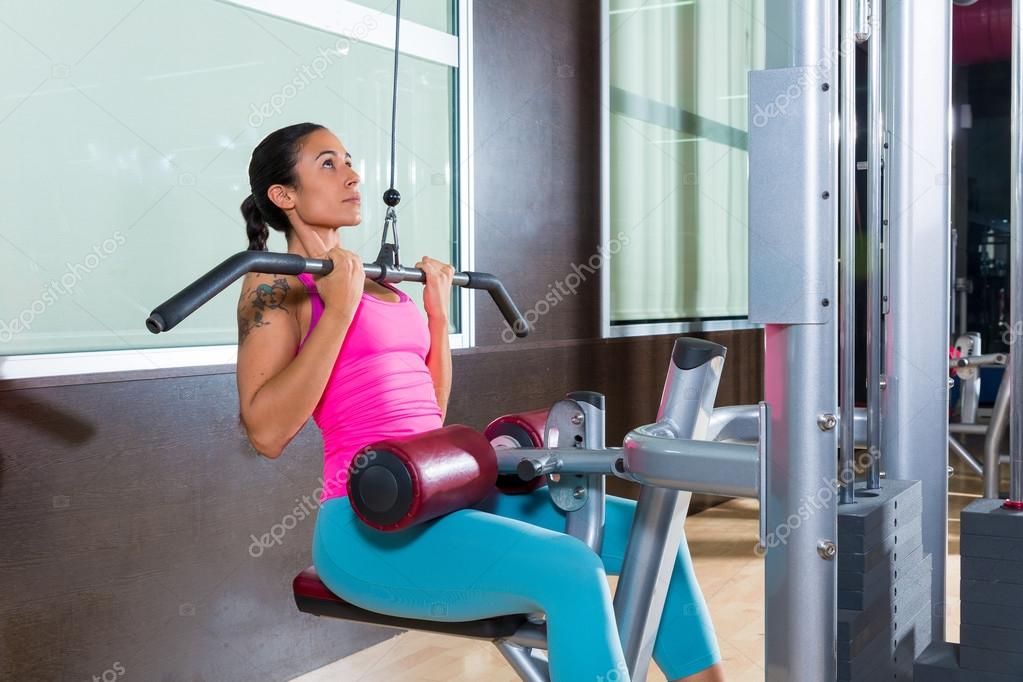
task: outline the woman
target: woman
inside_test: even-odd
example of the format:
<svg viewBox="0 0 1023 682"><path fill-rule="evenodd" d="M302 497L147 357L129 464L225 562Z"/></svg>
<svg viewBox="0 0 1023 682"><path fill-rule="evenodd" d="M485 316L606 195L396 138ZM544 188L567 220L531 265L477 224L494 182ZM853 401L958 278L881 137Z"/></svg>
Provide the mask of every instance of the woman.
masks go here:
<svg viewBox="0 0 1023 682"><path fill-rule="evenodd" d="M492 495L481 504L399 532L378 532L359 522L345 497L348 466L358 449L381 439L415 434L442 427L451 386L451 360L448 342L448 309L453 267L426 256L415 265L426 272L424 299L426 325L414 303L396 288L366 280L359 256L341 248L338 229L361 222L359 178L341 141L323 126L306 123L277 130L255 147L249 169L251 194L241 205L252 249L264 249L269 226L286 234L289 253L332 260L334 268L326 277L247 274L239 303L238 389L243 423L254 447L266 457L276 458L312 415L324 435L324 487L313 540L313 561L322 581L342 598L371 611L421 619L463 621L513 613L545 612L547 616L552 681L623 682L629 678L617 632L606 575L620 570L635 503L608 496L604 547L599 558L583 542L564 534L564 518L543 488L530 495ZM653 656L671 680L723 680L714 635L684 541L675 566Z"/></svg>

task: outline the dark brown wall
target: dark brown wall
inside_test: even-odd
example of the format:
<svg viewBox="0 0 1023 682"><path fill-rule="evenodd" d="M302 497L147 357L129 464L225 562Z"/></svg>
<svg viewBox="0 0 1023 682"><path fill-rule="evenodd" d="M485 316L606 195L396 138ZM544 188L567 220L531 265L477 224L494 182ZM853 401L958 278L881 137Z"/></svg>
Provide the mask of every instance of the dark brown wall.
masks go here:
<svg viewBox="0 0 1023 682"><path fill-rule="evenodd" d="M595 2L511 2L490 1L475 3L475 119L476 268L500 274L523 312L533 307L558 280L564 280L574 265L586 263L599 246L599 51L599 3ZM536 323L532 341L600 337L600 294L598 277L589 275L576 294L566 298ZM486 297L477 297L477 342L483 346L501 344L502 318Z"/></svg>
<svg viewBox="0 0 1023 682"><path fill-rule="evenodd" d="M297 507L311 511L321 465L321 438L308 426L276 462L254 456L236 425L237 405L232 367L5 383L0 392L0 679L85 681L121 665L125 680L286 680L391 636L392 632L298 614L291 599L290 579L308 564L313 518L298 519ZM477 268L499 273L525 310L553 284L594 253L598 242L598 4L572 0L476 0L475 9ZM477 348L456 352L449 421L480 427L501 413L549 405L571 389L595 389L608 395L608 443L617 444L630 427L654 420L673 337L600 340L598 283L594 277L537 322L535 334L526 340L503 344L496 312L480 297ZM761 396L761 334L753 331L706 335L730 347L718 404L753 403ZM252 548L253 540L290 517L296 520L278 545Z"/></svg>
<svg viewBox="0 0 1023 682"><path fill-rule="evenodd" d="M89 680L120 662L128 680L284 680L385 638L388 633L346 623L315 620L297 613L290 597L290 578L308 564L313 518L299 521L276 546L250 552L251 536L266 533L317 487L319 434L308 427L279 461L266 460L250 452L238 430L234 378L229 369L218 374L20 390L0 391L0 536L0 648L0 680Z"/></svg>

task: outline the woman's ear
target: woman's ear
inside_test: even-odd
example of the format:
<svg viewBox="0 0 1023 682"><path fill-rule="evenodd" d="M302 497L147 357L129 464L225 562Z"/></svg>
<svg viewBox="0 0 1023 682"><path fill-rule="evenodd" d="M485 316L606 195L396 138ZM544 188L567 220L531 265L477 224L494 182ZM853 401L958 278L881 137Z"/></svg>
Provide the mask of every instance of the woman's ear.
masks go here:
<svg viewBox="0 0 1023 682"><path fill-rule="evenodd" d="M292 188L279 184L275 184L270 187L267 192L269 200L281 209L285 211L295 208L294 192Z"/></svg>

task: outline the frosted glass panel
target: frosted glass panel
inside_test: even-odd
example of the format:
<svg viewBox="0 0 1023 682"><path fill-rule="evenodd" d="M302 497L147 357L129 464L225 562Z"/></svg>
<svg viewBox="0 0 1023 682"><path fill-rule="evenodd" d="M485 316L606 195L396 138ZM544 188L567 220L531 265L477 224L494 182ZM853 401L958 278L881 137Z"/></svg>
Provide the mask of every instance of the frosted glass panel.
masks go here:
<svg viewBox="0 0 1023 682"><path fill-rule="evenodd" d="M611 317L613 323L744 317L747 313L747 108L747 71L763 67L764 39L763 0L690 0L678 2L643 3L636 0L610 1L610 76L612 116L610 121L611 235L629 234L628 244L611 257Z"/></svg>
<svg viewBox="0 0 1023 682"><path fill-rule="evenodd" d="M372 261L377 251L383 214L380 196L387 185L392 53L211 0L150 0L95 3L8 3L0 30L0 145L9 161L0 167L0 195L7 210L0 226L0 262L12 283L0 302L0 355L235 343L237 283L167 334L151 335L142 324L150 310L197 276L248 244L238 207L248 190L247 168L252 148L273 129L310 120L332 128L351 152L362 179L364 224L342 231L342 243ZM410 264L425 254L456 264L457 198L452 162L456 141L456 76L453 69L401 55L396 184L404 196L399 211L403 260ZM271 231L270 249L286 251L283 236ZM414 298L421 298L422 286L401 285Z"/></svg>
<svg viewBox="0 0 1023 682"><path fill-rule="evenodd" d="M611 177L612 188L633 187L635 192L614 191L611 207L611 235L627 234L628 244L612 257L613 306L614 320L631 322L685 318L709 318L745 315L747 304L746 274L747 230L746 184L747 162L745 151L712 141L691 137L615 114L612 118Z"/></svg>
<svg viewBox="0 0 1023 682"><path fill-rule="evenodd" d="M448 0L403 0L401 9L403 21L408 20L427 26L434 29L450 33L455 33L455 15L453 3ZM392 16L395 14L396 0L360 0L359 4L381 11Z"/></svg>

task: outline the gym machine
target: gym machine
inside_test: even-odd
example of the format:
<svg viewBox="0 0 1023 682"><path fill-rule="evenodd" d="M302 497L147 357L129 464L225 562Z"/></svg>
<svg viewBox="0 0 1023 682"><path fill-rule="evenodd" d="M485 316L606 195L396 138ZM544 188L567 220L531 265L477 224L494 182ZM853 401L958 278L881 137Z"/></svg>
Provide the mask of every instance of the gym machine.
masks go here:
<svg viewBox="0 0 1023 682"><path fill-rule="evenodd" d="M756 445L723 441L737 431L770 428L766 404L758 405L753 420L747 410L712 409L725 356L725 347L702 339L680 338L675 342L655 423L633 429L618 448L604 448L604 397L591 391L573 392L547 410L501 417L490 424L482 436L463 426L450 426L413 437L369 445L360 452L364 465L352 467L348 485L349 499L358 516L370 526L384 531L400 529L479 502L498 485L504 489L530 489L546 482L552 502L566 513L566 531L599 553L602 542L606 475L622 478L642 485L614 600L616 621L631 679L646 679L671 573L692 492L758 498L764 489L767 435L759 432ZM295 604L304 612L393 627L421 630L491 640L524 681L543 682L550 679L542 650L547 649L545 624L525 613L470 622L422 621L366 611L328 592L311 567L294 579ZM762 536L767 525L761 515Z"/></svg>
<svg viewBox="0 0 1023 682"><path fill-rule="evenodd" d="M409 438L372 444L361 450L369 466L354 466L348 483L349 499L360 519L379 530L398 530L474 504L497 486L512 494L547 484L553 503L566 512L566 531L599 553L603 534L605 476L614 476L643 485L613 605L631 678L645 680L692 492L758 498L765 489L767 404L750 409L712 409L727 350L718 344L694 338L678 338L673 349L656 422L630 431L621 448L604 448L604 397L596 392L576 391L546 410L498 418L481 435L463 426L449 426ZM550 680L541 650L546 648L546 626L532 614L509 615L472 622L422 621L366 611L330 593L310 567L293 580L296 605L304 612L391 627L422 630L492 640L522 678L534 682ZM230 258L154 310L145 323L152 332L167 331L246 272L324 272L331 263L288 254L244 252ZM524 323L500 282L491 276L459 272L455 280L486 285L514 330L524 329ZM413 278L421 274L385 271L385 276ZM767 522L761 513L762 543ZM377 274L367 265L367 275Z"/></svg>
<svg viewBox="0 0 1023 682"><path fill-rule="evenodd" d="M981 499L962 512L962 647L944 643L947 525L950 232L949 228L951 3L937 0L766 0L767 70L750 74L750 320L765 324L765 397L773 412L767 469L767 518L772 529L787 522L835 475L835 453L842 494L821 503L789 533L788 542L766 552L766 676L768 680L964 680L998 682L1021 679L1023 628L1013 614L1022 605L1012 589L1023 581L1023 513L1023 412L1008 394L1023 391L1023 363L1009 362L998 413L1010 420L1011 500ZM866 457L855 467L857 412L853 402L855 291L855 53L865 39L867 54L867 343ZM1013 30L1013 184L1011 329L1020 329L1023 276L1019 230L1021 187L1019 31ZM989 447L995 462L983 468L997 487L998 449ZM971 356L960 367L1007 360ZM865 480L853 483L857 469L865 469ZM1014 22L1018 22L1021 2L1014 0Z"/></svg>

